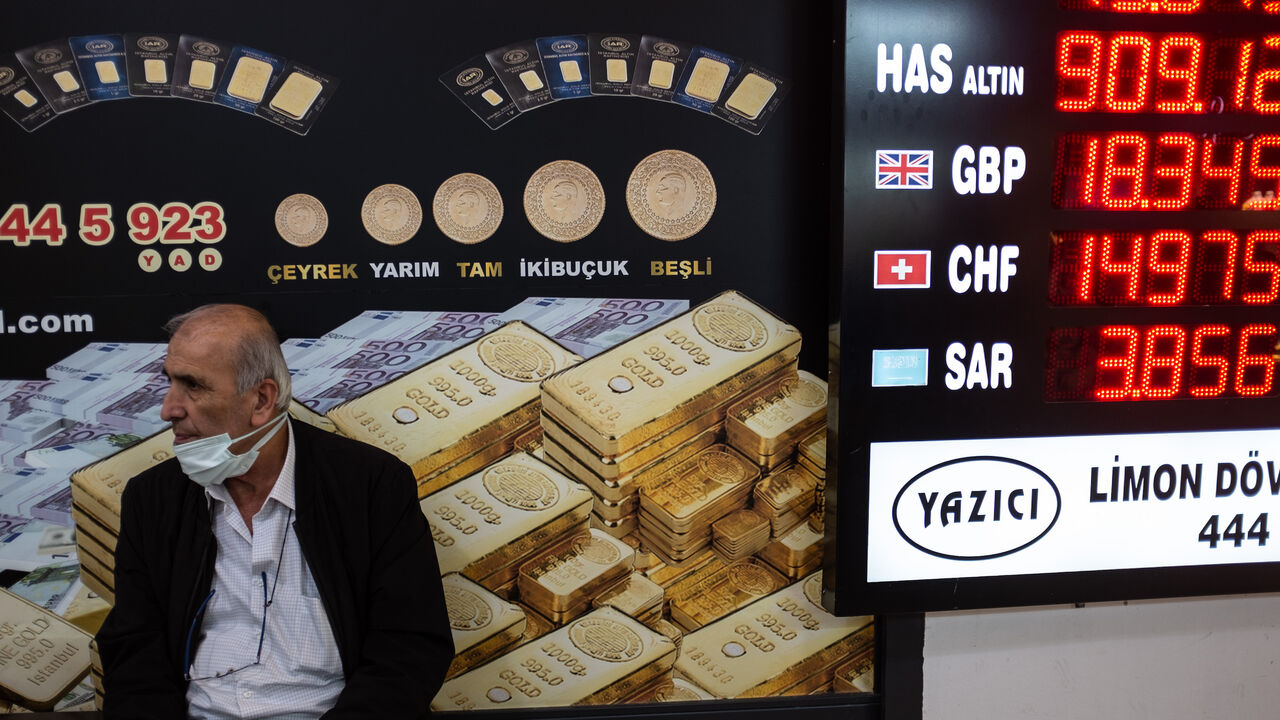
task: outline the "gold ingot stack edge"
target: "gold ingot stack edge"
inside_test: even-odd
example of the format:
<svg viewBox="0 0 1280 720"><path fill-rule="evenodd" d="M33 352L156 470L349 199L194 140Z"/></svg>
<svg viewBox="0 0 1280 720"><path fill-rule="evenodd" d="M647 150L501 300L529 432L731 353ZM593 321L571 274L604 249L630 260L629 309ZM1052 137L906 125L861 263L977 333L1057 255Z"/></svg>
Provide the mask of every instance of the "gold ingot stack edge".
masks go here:
<svg viewBox="0 0 1280 720"><path fill-rule="evenodd" d="M424 365L383 386L331 409L327 414L341 433L389 451L410 465L419 481L419 497L425 496L488 465L514 449L514 440L537 424L539 413L539 384L554 373L579 363L582 359L523 322L515 321Z"/></svg>
<svg viewBox="0 0 1280 720"><path fill-rule="evenodd" d="M546 635L524 644L484 665L446 681L431 704L433 711L559 706L615 703L640 691L669 672L676 658L676 648L672 640L611 607L595 610Z"/></svg>
<svg viewBox="0 0 1280 720"><path fill-rule="evenodd" d="M776 380L750 396L731 405L727 410L725 425L727 442L767 471L789 460L798 442L825 420L827 401L827 383L808 372L801 370L795 375Z"/></svg>
<svg viewBox="0 0 1280 720"><path fill-rule="evenodd" d="M527 619L525 611L514 603L507 602L475 583L456 573L449 573L441 577L455 652L446 677L453 677L486 661L520 641L526 631Z"/></svg>
<svg viewBox="0 0 1280 720"><path fill-rule="evenodd" d="M680 656L676 663L676 673L719 698L760 697L773 695L807 693L831 683L837 665L874 646L873 616L836 617L821 606L821 573L817 572L685 636Z"/></svg>
<svg viewBox="0 0 1280 720"><path fill-rule="evenodd" d="M526 453L516 452L465 478L423 498L420 506L430 525L436 553L442 573L458 572L492 591L510 582L521 564L564 536L586 529L593 495L586 487Z"/></svg>

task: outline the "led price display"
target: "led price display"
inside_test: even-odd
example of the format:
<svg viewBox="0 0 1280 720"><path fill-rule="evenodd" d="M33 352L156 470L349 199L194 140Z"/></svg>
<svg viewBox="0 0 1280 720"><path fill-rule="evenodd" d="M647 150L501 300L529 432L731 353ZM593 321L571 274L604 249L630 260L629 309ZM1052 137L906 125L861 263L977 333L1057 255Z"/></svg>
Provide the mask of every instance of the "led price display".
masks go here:
<svg viewBox="0 0 1280 720"><path fill-rule="evenodd" d="M1158 400L1180 398L1250 398L1274 395L1276 327L1275 323L1252 323L1246 324L1208 323L1202 324L1113 325L1082 328L1051 328L1049 335L1046 369L1045 399L1049 401L1097 401Z"/></svg>
<svg viewBox="0 0 1280 720"><path fill-rule="evenodd" d="M1049 270L1048 299L1052 305L1069 306L1117 305L1167 307L1186 305L1273 305L1280 297L1280 230L1237 231L1233 230L1158 230L1150 232L1124 232L1112 231L1055 233L1052 239Z"/></svg>
<svg viewBox="0 0 1280 720"><path fill-rule="evenodd" d="M1256 13L1272 15L1280 14L1280 1L1274 0L1060 0L1060 8L1071 10L1094 10L1121 13L1172 14L1221 13Z"/></svg>
<svg viewBox="0 0 1280 720"><path fill-rule="evenodd" d="M1267 115L1280 113L1280 34L1249 38L1214 38L1195 33L1168 33L1072 31L1059 34L1057 44L1057 110L1073 112L1158 113L1251 113Z"/></svg>
<svg viewBox="0 0 1280 720"><path fill-rule="evenodd" d="M1075 209L1162 211L1245 208L1252 209L1274 209L1277 188L1280 183L1280 133L1260 133L1251 135L1203 134L1184 132L1116 132L1062 133L1057 138L1052 202L1054 208ZM1249 200L1255 192L1264 199L1263 206Z"/></svg>

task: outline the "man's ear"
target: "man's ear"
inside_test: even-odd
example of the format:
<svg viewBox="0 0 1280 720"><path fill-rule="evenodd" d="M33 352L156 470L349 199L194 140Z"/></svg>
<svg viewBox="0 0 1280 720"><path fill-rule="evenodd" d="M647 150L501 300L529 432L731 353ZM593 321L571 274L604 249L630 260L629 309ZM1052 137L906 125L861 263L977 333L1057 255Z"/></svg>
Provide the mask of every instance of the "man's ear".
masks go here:
<svg viewBox="0 0 1280 720"><path fill-rule="evenodd" d="M250 423L255 427L261 426L276 415L276 403L280 393L279 386L273 378L266 378L260 382L253 392L253 414Z"/></svg>

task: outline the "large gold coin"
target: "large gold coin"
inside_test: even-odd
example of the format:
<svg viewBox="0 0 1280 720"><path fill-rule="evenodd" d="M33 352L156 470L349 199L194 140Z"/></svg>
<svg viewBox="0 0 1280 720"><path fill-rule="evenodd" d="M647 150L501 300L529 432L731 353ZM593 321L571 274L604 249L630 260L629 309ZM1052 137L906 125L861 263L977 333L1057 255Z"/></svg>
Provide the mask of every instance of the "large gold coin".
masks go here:
<svg viewBox="0 0 1280 720"><path fill-rule="evenodd" d="M433 217L441 232L454 241L466 244L478 243L492 236L500 224L503 217L503 205L501 197L495 185L485 177L472 173L461 173L448 178L438 189L433 200Z"/></svg>
<svg viewBox="0 0 1280 720"><path fill-rule="evenodd" d="M642 160L633 171L628 181L626 195L629 212L639 227L650 235L663 240L676 241L685 239L699 232L709 221L715 208L717 196L714 180L705 164L692 154L678 150L664 150L652 154Z"/></svg>
<svg viewBox="0 0 1280 720"><path fill-rule="evenodd" d="M602 186L596 175L587 167L574 161L561 160L549 163L538 169L527 183L524 194L525 213L534 229L547 238L560 242L572 242L585 237L597 227L604 213L605 199Z"/></svg>
<svg viewBox="0 0 1280 720"><path fill-rule="evenodd" d="M310 195L299 193L287 197L279 204L275 217L275 225L278 232L285 241L297 247L307 247L315 244L324 236L328 226L328 219L326 209L318 199Z"/></svg>
<svg viewBox="0 0 1280 720"><path fill-rule="evenodd" d="M408 188L395 184L385 184L374 189L366 196L362 208L362 222L367 232L378 241L390 245L402 244L414 236L420 227L422 216L422 209L418 198Z"/></svg>

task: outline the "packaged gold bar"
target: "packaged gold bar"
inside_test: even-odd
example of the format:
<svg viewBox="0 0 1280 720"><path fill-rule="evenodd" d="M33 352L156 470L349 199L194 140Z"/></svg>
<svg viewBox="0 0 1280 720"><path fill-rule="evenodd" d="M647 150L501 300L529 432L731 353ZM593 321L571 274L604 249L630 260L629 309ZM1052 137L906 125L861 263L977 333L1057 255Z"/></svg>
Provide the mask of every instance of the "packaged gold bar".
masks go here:
<svg viewBox="0 0 1280 720"><path fill-rule="evenodd" d="M558 374L543 384L543 406L548 413L602 455L616 456L699 415L747 389L796 359L800 345L800 332L740 294L732 291L720 294L692 310L624 342L569 371Z"/></svg>
<svg viewBox="0 0 1280 720"><path fill-rule="evenodd" d="M624 577L632 570L634 553L630 546L599 530L592 529L563 540L522 565L517 580L521 600L549 617L570 608L585 605L597 592Z"/></svg>
<svg viewBox="0 0 1280 720"><path fill-rule="evenodd" d="M671 618L687 630L695 630L784 587L788 580L767 564L755 558L747 558L720 567L714 572L702 577L691 583L682 583L669 594L669 609Z"/></svg>
<svg viewBox="0 0 1280 720"><path fill-rule="evenodd" d="M641 490L641 507L661 520L667 527L679 532L687 530L697 519L709 519L707 511L715 508L718 500L740 494L745 497L760 474L759 469L726 445L720 444L710 447L668 471L664 477Z"/></svg>
<svg viewBox="0 0 1280 720"><path fill-rule="evenodd" d="M38 711L48 711L85 677L89 669L91 635L56 615L6 590L0 589L0 696L16 698L19 704Z"/></svg>
<svg viewBox="0 0 1280 720"><path fill-rule="evenodd" d="M664 598L664 589L639 572L632 572L628 577L598 594L591 602L594 607L611 606L632 617L638 619L646 613L656 608L661 609Z"/></svg>
<svg viewBox="0 0 1280 720"><path fill-rule="evenodd" d="M288 412L291 418L328 432L337 433L337 429L333 422L323 414L318 413L295 399L291 399L288 408Z"/></svg>
<svg viewBox="0 0 1280 720"><path fill-rule="evenodd" d="M604 455L577 436L553 417L544 413L541 419L541 426L546 437L570 452L580 463L605 480L616 482L620 477L638 472L700 436L723 427L724 414L714 410L701 415L618 455Z"/></svg>
<svg viewBox="0 0 1280 720"><path fill-rule="evenodd" d="M390 451L410 465L418 478L423 479L504 438L508 443L536 423L539 411L539 383L554 373L577 363L582 359L518 320L506 325L387 384L329 410L328 415L343 434Z"/></svg>
<svg viewBox="0 0 1280 720"><path fill-rule="evenodd" d="M785 535L767 545L758 555L780 571L792 577L798 576L798 568L809 567L821 560L823 534L816 533L807 523L801 523Z"/></svg>
<svg viewBox="0 0 1280 720"><path fill-rule="evenodd" d="M459 572L474 580L479 580L526 559L547 541L582 523L590 512L592 495L586 487L525 453L514 453L480 471L422 499L420 505L430 524L441 573Z"/></svg>
<svg viewBox="0 0 1280 720"><path fill-rule="evenodd" d="M612 703L627 697L670 670L676 658L676 648L672 641L613 608L600 608L556 630L464 674L446 681L431 705L432 711L542 707Z"/></svg>
<svg viewBox="0 0 1280 720"><path fill-rule="evenodd" d="M518 605L505 601L477 584L456 573L448 573L441 578L450 623L455 655L449 667L447 676L451 677L479 665L517 642L523 637L527 622L525 612Z"/></svg>
<svg viewBox="0 0 1280 720"><path fill-rule="evenodd" d="M842 658L840 654L859 650L873 642L871 616L835 617L821 606L821 573L815 573L803 580L756 601L684 637L681 654L676 666L677 673L719 698L772 696L832 667Z"/></svg>
<svg viewBox="0 0 1280 720"><path fill-rule="evenodd" d="M120 497L128 480L139 473L172 457L173 434L171 429L166 429L108 457L72 473L71 482L73 503L118 535L120 511Z"/></svg>
<svg viewBox="0 0 1280 720"><path fill-rule="evenodd" d="M870 648L852 659L845 662L836 668L833 679L832 688L833 692L851 693L870 692L874 691L874 648Z"/></svg>
<svg viewBox="0 0 1280 720"><path fill-rule="evenodd" d="M597 474L598 465L590 464L592 459L582 460L572 451L563 447L550 435L545 437L544 449L550 459L554 461L572 477L584 483L599 497L611 502L620 502L626 499L634 499L638 502L637 492L640 486L648 479L661 476L666 470L720 440L723 426L716 424L700 433L681 445L669 450L646 465L637 469L610 479Z"/></svg>
<svg viewBox="0 0 1280 720"><path fill-rule="evenodd" d="M620 539L635 532L638 526L638 515L633 513L615 520L607 520L592 512L589 517L589 527L600 530L615 538Z"/></svg>
<svg viewBox="0 0 1280 720"><path fill-rule="evenodd" d="M825 421L827 398L827 383L802 369L794 376L784 378L770 384L730 406L726 416L726 434L729 444L748 456L771 456L792 450L798 441L812 432L815 427Z"/></svg>
<svg viewBox="0 0 1280 720"><path fill-rule="evenodd" d="M706 548L684 561L678 562L665 560L656 552L649 548L657 556L660 562L644 572L649 578L661 586L667 588L703 568L713 563L723 563L719 556L710 548Z"/></svg>
<svg viewBox="0 0 1280 720"><path fill-rule="evenodd" d="M819 470L814 475L820 477L825 474L826 462L826 453L827 435L825 423L802 439L797 446L798 459L805 462L807 467Z"/></svg>

